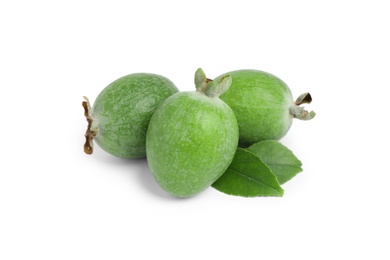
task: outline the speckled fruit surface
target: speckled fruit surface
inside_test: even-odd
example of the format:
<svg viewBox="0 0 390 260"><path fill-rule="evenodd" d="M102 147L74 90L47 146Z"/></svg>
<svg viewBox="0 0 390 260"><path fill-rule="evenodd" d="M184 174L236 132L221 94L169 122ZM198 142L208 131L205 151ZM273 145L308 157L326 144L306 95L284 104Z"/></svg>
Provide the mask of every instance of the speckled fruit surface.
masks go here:
<svg viewBox="0 0 390 260"><path fill-rule="evenodd" d="M232 160L238 144L238 125L234 114L230 107L217 97L208 97L204 93L194 92L181 92L169 97L156 111L152 117L148 130L146 143L148 164L158 184L165 190L175 196L182 197L192 196L202 191L208 187L224 173Z"/></svg>
<svg viewBox="0 0 390 260"><path fill-rule="evenodd" d="M91 127L91 131L96 131L95 141L102 149L115 156L125 158L138 158L147 156L145 148L147 128L151 117L158 106L167 98L178 91L175 85L168 79L159 75L147 73L135 73L119 78L110 84L99 94L94 103L92 109L91 116L93 120Z"/></svg>

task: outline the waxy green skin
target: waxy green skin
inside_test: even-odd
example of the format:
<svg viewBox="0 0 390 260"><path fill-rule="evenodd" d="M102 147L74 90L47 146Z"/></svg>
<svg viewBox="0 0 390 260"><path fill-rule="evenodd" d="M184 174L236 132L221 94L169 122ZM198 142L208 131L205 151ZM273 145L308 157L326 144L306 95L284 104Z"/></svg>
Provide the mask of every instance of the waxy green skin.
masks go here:
<svg viewBox="0 0 390 260"><path fill-rule="evenodd" d="M183 197L193 196L207 188L223 174L233 159L238 143L238 125L234 114L230 107L217 97L209 97L199 92L181 92L172 96L162 103L153 115L148 128L146 144L148 164L155 179L162 188L174 196Z"/></svg>
<svg viewBox="0 0 390 260"><path fill-rule="evenodd" d="M271 74L262 71L254 70L237 70L221 75L214 80L216 81L228 74L232 77L232 83L230 88L219 97L231 107L235 114L239 125L240 135L240 145L245 147L257 142L264 140L278 140L285 136L292 124L294 116L290 112L290 107L295 105L293 99L292 94L288 86L282 80Z"/></svg>
<svg viewBox="0 0 390 260"><path fill-rule="evenodd" d="M146 156L146 134L148 125L153 113L164 100L178 91L175 85L168 79L159 75L147 73L135 73L119 78L106 87L98 96L95 101L92 110L93 123L91 128L97 131L97 135L94 139L102 149L115 156L125 158L140 158Z"/></svg>

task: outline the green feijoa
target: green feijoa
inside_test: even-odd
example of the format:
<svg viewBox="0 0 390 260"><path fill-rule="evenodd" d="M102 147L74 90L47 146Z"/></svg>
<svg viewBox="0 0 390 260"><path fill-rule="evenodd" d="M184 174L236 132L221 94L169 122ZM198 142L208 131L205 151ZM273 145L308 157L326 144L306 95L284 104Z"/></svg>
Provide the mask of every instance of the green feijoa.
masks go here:
<svg viewBox="0 0 390 260"><path fill-rule="evenodd" d="M152 115L161 102L178 91L175 85L168 79L159 75L147 73L136 73L121 77L113 82L103 89L96 99L92 107L91 107L87 98L83 103L88 124L88 128L86 134L86 142L84 146L85 153L92 154L93 150L93 139L105 151L115 156L125 158L140 158L146 156L145 146L146 140L146 133L149 122Z"/></svg>
<svg viewBox="0 0 390 260"><path fill-rule="evenodd" d="M157 183L165 190L174 196L183 197L193 196L207 188L223 174L233 159L238 143L238 125L234 114L230 107L217 97L228 88L232 80L228 75L219 81L211 81L206 78L202 70L198 69L195 75L195 83L197 91L176 93L163 102L153 115L147 131L146 148L148 164Z"/></svg>
<svg viewBox="0 0 390 260"><path fill-rule="evenodd" d="M257 70L237 70L223 74L215 79L217 81L227 75L232 76L232 83L228 91L227 91L219 97L231 107L235 114L239 125L240 135L240 145L245 147L257 142L264 140L278 140L285 136L290 128L294 118L305 120L311 120L315 115L314 111L309 112L299 105L306 103L310 103L312 99L309 93L305 93L298 97L294 103L292 94L288 86L279 78L269 73Z"/></svg>

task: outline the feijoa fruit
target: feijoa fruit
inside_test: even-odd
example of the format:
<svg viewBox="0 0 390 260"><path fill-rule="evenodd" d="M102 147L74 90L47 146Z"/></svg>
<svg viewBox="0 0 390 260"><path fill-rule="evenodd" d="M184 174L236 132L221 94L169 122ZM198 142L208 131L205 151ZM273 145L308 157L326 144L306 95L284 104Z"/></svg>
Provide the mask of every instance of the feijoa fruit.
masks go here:
<svg viewBox="0 0 390 260"><path fill-rule="evenodd" d="M310 103L312 99L309 93L304 93L294 102L290 88L279 78L267 72L256 70L237 70L223 74L215 79L216 82L226 75L232 76L232 83L229 89L219 97L231 107L235 114L239 125L240 137L239 145L245 147L263 140L278 140L285 136L292 124L294 118L305 120L311 120L315 115L314 111L309 112L299 105L306 103Z"/></svg>
<svg viewBox="0 0 390 260"><path fill-rule="evenodd" d="M85 153L90 154L93 152L93 139L104 150L115 156L125 158L138 158L146 156L145 146L146 140L146 133L149 122L152 115L161 102L178 91L175 85L168 79L160 75L148 73L136 73L124 76L114 81L102 90L91 107L88 100L84 101L83 105L88 123L88 128L85 135L86 141L84 148Z"/></svg>
<svg viewBox="0 0 390 260"><path fill-rule="evenodd" d="M155 179L162 188L174 196L183 197L193 196L207 188L223 174L233 159L238 143L238 125L234 114L230 107L217 97L230 86L231 80L230 76L226 76L217 81L208 80L202 70L198 69L195 75L196 92L179 92L166 99L157 109L152 117L147 131L146 148L148 164Z"/></svg>

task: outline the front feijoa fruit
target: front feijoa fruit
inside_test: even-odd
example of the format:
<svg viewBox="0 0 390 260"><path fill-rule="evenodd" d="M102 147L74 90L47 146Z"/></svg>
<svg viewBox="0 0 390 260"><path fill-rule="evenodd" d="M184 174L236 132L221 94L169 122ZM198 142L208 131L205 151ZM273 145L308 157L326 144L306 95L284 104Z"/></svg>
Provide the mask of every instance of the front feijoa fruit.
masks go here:
<svg viewBox="0 0 390 260"><path fill-rule="evenodd" d="M84 146L85 153L90 154L93 152L93 139L105 151L115 156L123 158L140 158L146 156L145 146L146 140L146 133L149 122L152 115L161 102L178 91L175 85L168 79L159 75L147 73L135 73L120 78L116 80L103 89L96 99L92 108L87 99L83 103L88 124L88 128L86 134L86 142Z"/></svg>
<svg viewBox="0 0 390 260"><path fill-rule="evenodd" d="M157 183L166 191L175 196L182 197L192 196L206 189L222 175L231 163L238 145L238 125L234 114L230 107L217 97L228 88L232 80L228 75L217 82L208 80L202 70L198 69L195 75L196 92L180 92L173 95L163 102L153 115L147 131L146 147L148 164Z"/></svg>
<svg viewBox="0 0 390 260"><path fill-rule="evenodd" d="M239 125L240 137L240 145L245 147L263 140L278 140L285 136L290 128L294 118L305 120L310 120L316 115L312 110L310 113L298 105L305 103L310 103L312 99L309 93L304 93L294 102L290 89L281 79L269 73L257 70L238 70L229 72L220 76L215 79L217 81L227 75L232 76L232 83L228 91L227 91L219 97L231 107L235 114Z"/></svg>

